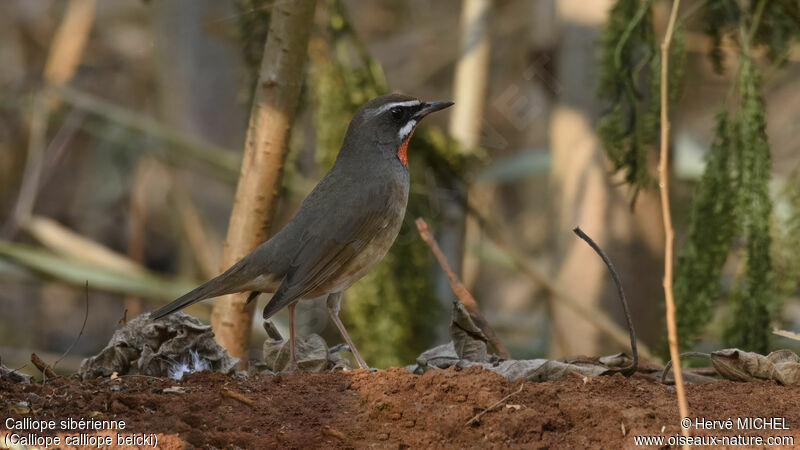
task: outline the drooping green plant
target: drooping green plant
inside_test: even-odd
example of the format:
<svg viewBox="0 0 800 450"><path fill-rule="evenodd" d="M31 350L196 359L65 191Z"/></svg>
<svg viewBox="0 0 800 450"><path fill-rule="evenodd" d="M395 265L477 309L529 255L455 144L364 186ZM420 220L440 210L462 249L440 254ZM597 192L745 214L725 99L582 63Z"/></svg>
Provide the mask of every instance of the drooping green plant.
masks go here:
<svg viewBox="0 0 800 450"><path fill-rule="evenodd" d="M736 231L737 190L734 166L735 162L735 149L739 144L736 128L729 118L726 111L717 114L715 136L706 160L706 168L692 201L689 219L687 240L681 251L677 261L674 287L680 343L693 342L698 334L711 318L713 306L722 294L721 278L723 265L728 256L733 236Z"/></svg>
<svg viewBox="0 0 800 450"><path fill-rule="evenodd" d="M773 268L775 275L775 291L779 299L790 295L800 289L800 166L798 166L787 179L784 188L778 198L780 211L776 215L773 230L775 241L773 256Z"/></svg>
<svg viewBox="0 0 800 450"><path fill-rule="evenodd" d="M651 11L654 0L619 0L611 10L609 22L601 37L601 53L599 63L598 97L608 104L608 108L598 121L598 132L606 154L614 165L614 170L625 172L625 179L632 189L634 203L638 190L652 186L652 178L648 169L648 155L653 149L659 122L660 88L660 59L657 51ZM685 53L682 29L679 25L675 31L670 51L669 101L674 101L679 95L685 69Z"/></svg>
<svg viewBox="0 0 800 450"><path fill-rule="evenodd" d="M707 158L706 169L691 203L687 238L676 263L675 298L678 314L679 337L682 348L690 348L711 317L715 303L727 295L731 308L731 317L725 333L726 343L748 350L765 352L768 348L771 322L774 316L778 294L790 292L776 287L775 267L792 270L792 258L775 258L773 244L773 229L786 242L800 241L800 227L775 225L768 187L770 176L770 149L766 133L766 114L763 100L761 74L750 56L753 48L764 49L769 61L777 67L785 60L790 44L800 37L800 3L782 0L770 1L709 0L686 7L689 12L676 23L676 38L670 51L669 101L675 101L680 90L685 54L679 32L690 15L701 11L701 24L713 43L709 56L718 73L724 73L725 63L721 47L724 40L738 42L741 52L728 104L717 117L715 137ZM651 185L646 163L657 132L659 58L654 55L655 47L651 14L652 0L618 0L603 36L599 96L612 104L598 124L600 138L615 168L626 172L626 180L635 191ZM740 270L729 293L724 292L721 280L724 266L731 252L738 256ZM642 86L649 82L648 96ZM733 242L742 242L741 251ZM799 274L788 275L796 281ZM798 286L789 281L786 286Z"/></svg>
<svg viewBox="0 0 800 450"><path fill-rule="evenodd" d="M713 41L708 55L716 72L722 74L725 68L724 53L722 49L723 37L727 35L735 39L739 39L742 46L750 46L764 48L768 60L779 65L783 64L789 52L790 45L800 37L800 4L790 0L763 0L744 2L737 0L715 0L706 2L701 21L705 32ZM743 29L748 35L740 36Z"/></svg>
<svg viewBox="0 0 800 450"><path fill-rule="evenodd" d="M750 58L745 54L742 64L740 79L741 110L738 129L741 141L738 154L739 193L738 197L741 234L745 241L745 275L738 280L732 293L733 307L733 318L726 332L726 340L729 345L762 353L768 353L774 298L771 281L772 273L771 246L772 240L770 231L772 207L768 185L771 173L770 158L770 149L766 133L765 107L761 93L762 87L761 78Z"/></svg>

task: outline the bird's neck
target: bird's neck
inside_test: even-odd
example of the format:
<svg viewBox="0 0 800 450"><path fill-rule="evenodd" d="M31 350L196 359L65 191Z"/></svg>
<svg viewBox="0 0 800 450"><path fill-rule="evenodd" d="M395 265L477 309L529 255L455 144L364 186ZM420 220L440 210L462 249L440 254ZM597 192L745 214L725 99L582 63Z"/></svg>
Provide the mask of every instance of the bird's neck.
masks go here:
<svg viewBox="0 0 800 450"><path fill-rule="evenodd" d="M403 141L398 148L396 153L397 157L402 163L404 165L408 168L407 150L409 142L414 132L415 128L412 129Z"/></svg>

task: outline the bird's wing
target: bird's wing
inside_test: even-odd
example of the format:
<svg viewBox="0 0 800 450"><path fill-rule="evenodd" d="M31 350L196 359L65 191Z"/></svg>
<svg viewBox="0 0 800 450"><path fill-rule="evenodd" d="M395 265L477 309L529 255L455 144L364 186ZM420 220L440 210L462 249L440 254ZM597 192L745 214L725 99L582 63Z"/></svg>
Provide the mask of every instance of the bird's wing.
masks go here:
<svg viewBox="0 0 800 450"><path fill-rule="evenodd" d="M380 231L388 226L385 206L369 207L366 202L343 213L337 214L336 218L326 218L321 220L318 226L313 227L303 234L299 250L284 277L281 284L264 310L264 319L268 318L292 302L310 293L325 283L334 279L348 262L364 250ZM361 210L361 214L353 215L353 212Z"/></svg>

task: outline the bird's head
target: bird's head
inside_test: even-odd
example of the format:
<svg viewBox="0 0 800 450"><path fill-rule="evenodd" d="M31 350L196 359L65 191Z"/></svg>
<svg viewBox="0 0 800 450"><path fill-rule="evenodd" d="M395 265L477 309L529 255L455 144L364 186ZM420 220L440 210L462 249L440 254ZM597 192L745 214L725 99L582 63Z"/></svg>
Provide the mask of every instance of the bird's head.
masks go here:
<svg viewBox="0 0 800 450"><path fill-rule="evenodd" d="M424 102L412 97L400 94L389 94L374 98L360 107L350 124L346 135L344 148L354 146L360 150L385 153L389 152L407 167L407 146L416 126L424 117L433 112L441 110L453 105L453 102Z"/></svg>

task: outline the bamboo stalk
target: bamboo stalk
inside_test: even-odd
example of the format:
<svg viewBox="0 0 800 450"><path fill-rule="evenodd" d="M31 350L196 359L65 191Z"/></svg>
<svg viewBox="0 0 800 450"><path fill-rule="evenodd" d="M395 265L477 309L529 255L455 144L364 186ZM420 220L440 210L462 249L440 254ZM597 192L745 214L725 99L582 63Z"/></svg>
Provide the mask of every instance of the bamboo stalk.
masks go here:
<svg viewBox="0 0 800 450"><path fill-rule="evenodd" d="M70 0L61 23L56 31L44 70L44 78L48 83L58 86L66 84L74 75L84 50L93 22L96 0Z"/></svg>
<svg viewBox="0 0 800 450"><path fill-rule="evenodd" d="M680 365L679 347L677 334L676 315L673 291L673 263L674 231L672 223L669 198L668 161L669 154L668 147L669 143L668 90L668 74L669 50L675 26L680 0L674 0L672 7L666 32L661 48L660 99L661 103L660 120L660 154L658 168L659 189L662 211L665 239L664 276L663 280L666 308L666 317L670 357L673 362L673 370L680 417L684 418L688 417L688 408ZM681 427L683 436L689 436L689 428Z"/></svg>
<svg viewBox="0 0 800 450"><path fill-rule="evenodd" d="M137 261L119 253L98 242L79 234L56 221L46 217L34 215L22 225L23 229L45 247L59 254L76 260L98 265L116 271L140 274L146 272L145 268Z"/></svg>
<svg viewBox="0 0 800 450"><path fill-rule="evenodd" d="M125 271L102 264L83 261L74 258L57 255L33 246L0 240L0 259L40 274L54 278L76 286L84 286L87 281L94 289L123 294L127 294L162 300L173 299L197 285L197 281L169 277L149 271Z"/></svg>
<svg viewBox="0 0 800 450"><path fill-rule="evenodd" d="M456 65L454 81L454 96L455 104L452 111L449 127L450 134L462 145L461 151L471 152L478 145L480 134L480 125L483 114L488 79L490 51L489 28L489 17L491 5L490 0L464 0L462 4L461 29L461 53Z"/></svg>
<svg viewBox="0 0 800 450"><path fill-rule="evenodd" d="M42 173L45 149L45 143L50 113L57 105L57 98L52 94L52 89L66 84L74 75L80 62L93 23L96 0L70 0L63 17L53 37L45 65L43 77L46 85L34 97L32 104L26 164L21 187L13 212L0 233L4 238L11 238L16 234L19 224L27 220L33 212Z"/></svg>
<svg viewBox="0 0 800 450"><path fill-rule="evenodd" d="M485 107L485 98L488 84L490 55L490 18L492 2L488 0L462 0L460 56L456 64L454 79L454 105L449 126L449 132L459 145L459 151L465 153L475 152L480 144L480 129ZM480 241L480 228L454 199L446 198L446 211L451 210L450 214L445 214L443 218L448 223L449 233L454 234L455 248L448 249L445 240L445 251L453 257L459 257L453 261L466 286L472 286L479 270L480 260L465 248ZM474 205L483 211L487 211L493 190L489 185L473 184L466 187L468 197Z"/></svg>
<svg viewBox="0 0 800 450"><path fill-rule="evenodd" d="M267 238L277 202L287 150L288 137L297 106L302 83L309 39L315 8L315 0L297 0L275 3L262 61L248 128L242 165L223 255L222 270L226 269ZM253 312L256 302L246 305L247 294L235 294L222 297L215 303L212 315L212 326L218 342L233 356L241 358L245 366Z"/></svg>

